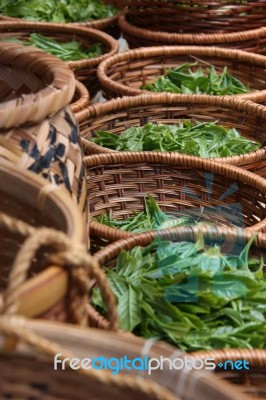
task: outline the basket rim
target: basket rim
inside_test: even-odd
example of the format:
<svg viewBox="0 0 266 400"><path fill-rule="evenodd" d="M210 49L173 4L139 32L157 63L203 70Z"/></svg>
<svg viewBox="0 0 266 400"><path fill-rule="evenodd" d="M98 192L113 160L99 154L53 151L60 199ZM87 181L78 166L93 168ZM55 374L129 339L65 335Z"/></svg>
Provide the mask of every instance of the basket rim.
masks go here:
<svg viewBox="0 0 266 400"><path fill-rule="evenodd" d="M85 239L85 231L84 222L80 213L77 207L73 202L67 191L55 185L51 185L48 181L31 171L20 169L12 163L2 159L0 161L0 171L4 173L12 176L26 187L32 186L39 191L39 194L35 202L36 208L40 210L45 207L46 199L51 199L62 211L66 217L66 224L69 230L66 233L74 243L82 243ZM57 267L51 266L34 277L28 280L22 285L20 293L20 299L19 310L23 310L24 316L32 317L32 311L28 307L32 302L32 298L37 295L40 302L45 305L47 298L45 290L52 285L57 286L58 290L55 294L55 302L59 301L62 297L62 291L66 291L67 276L67 272L61 268ZM42 312L37 311L37 315ZM36 304L33 305L36 309ZM41 197L40 193L43 193Z"/></svg>
<svg viewBox="0 0 266 400"><path fill-rule="evenodd" d="M207 357L213 357L217 359L221 362L224 362L229 359L233 361L237 361L239 359L244 359L252 363L252 366L264 368L266 369L266 349L222 349L220 350L203 351L193 352L189 354L192 356L199 357L203 359Z"/></svg>
<svg viewBox="0 0 266 400"><path fill-rule="evenodd" d="M264 27L244 31L240 31L225 33L200 33L202 32L191 34L171 33L164 31L156 31L143 28L134 25L129 22L127 18L129 14L129 11L124 11L118 18L118 23L121 30L122 31L139 38L143 38L153 40L158 42L166 42L170 44L178 44L178 43L194 45L199 44L197 45L224 43L232 43L236 41L242 42L247 40L254 39L266 36L266 28Z"/></svg>
<svg viewBox="0 0 266 400"><path fill-rule="evenodd" d="M150 231L136 234L130 237L121 239L109 244L97 252L92 255L92 258L96 260L100 265L103 265L119 255L120 252L125 249L130 250L137 246L146 246L156 239L169 240L195 241L199 232L203 233L205 239L215 240L217 238L225 238L229 242L234 240L247 241L252 238L254 232L241 229L241 228L218 226L209 227L209 226L195 227L191 226L189 227L182 227L165 229L158 231ZM261 248L266 248L266 234L258 232L252 245ZM266 349L265 354L266 356Z"/></svg>
<svg viewBox="0 0 266 400"><path fill-rule="evenodd" d="M100 30L105 29L114 24L118 21L118 18L121 13L121 11L120 11L115 15L111 16L107 16L107 17L95 20L89 21L66 23L62 22L58 24L60 24L64 25L85 26ZM15 21L13 22L22 21L29 21L22 18L19 18L7 16L3 14L0 14L0 21L2 23L1 21L11 21L9 22ZM48 24L53 24L53 22L48 22L44 22ZM31 21L34 22L39 22L37 21Z"/></svg>
<svg viewBox="0 0 266 400"><path fill-rule="evenodd" d="M90 95L88 90L80 81L76 80L75 81L75 95L78 96L77 100L73 102L70 104L70 108L76 119L77 119L77 115L89 105L90 99Z"/></svg>
<svg viewBox="0 0 266 400"><path fill-rule="evenodd" d="M91 155L84 157L84 163L88 173L88 169L97 167L112 166L116 165L138 163L171 165L176 165L181 164L182 166L193 167L197 169L202 169L209 172L217 173L231 179L234 179L254 187L256 189L261 191L266 194L266 180L263 178L253 173L232 165L211 161L207 159L202 159L198 157L179 154L175 154L168 152L161 153L159 152L114 152L110 153ZM129 232L123 232L117 228L109 227L96 221L90 221L90 227L91 235L104 238L113 241L120 239L121 238L134 237L138 234ZM266 217L263 220L245 229L245 232L260 232L266 230ZM153 232L148 231L148 233L153 235Z"/></svg>
<svg viewBox="0 0 266 400"><path fill-rule="evenodd" d="M74 95L75 85L75 81L74 74L67 65L56 57L47 54L35 48L28 48L22 45L11 43L0 42L0 55L5 55L6 60L4 65L18 67L23 61L23 69L33 67L34 74L41 65L46 67L48 72L52 77L52 82L44 88L33 94L27 94L23 95L11 100L0 102L0 128L8 129L29 121L33 123L39 122L51 114L60 110L69 104ZM12 121L16 116L16 122ZM7 62L11 59L10 63Z"/></svg>
<svg viewBox="0 0 266 400"><path fill-rule="evenodd" d="M72 24L34 22L21 20L13 22L0 22L0 32L5 32L12 33L12 28L14 32L27 31L31 32L32 28L35 32L39 30L42 32L52 32L59 33L72 34L83 35L81 36L92 38L108 46L109 50L100 56L76 61L67 61L66 63L71 69L75 70L90 67L96 66L102 61L106 58L113 55L117 53L119 45L115 39L106 33L96 29L85 26L81 26Z"/></svg>
<svg viewBox="0 0 266 400"><path fill-rule="evenodd" d="M169 93L161 93L152 95L145 94L137 96L128 97L124 97L120 99L113 99L104 103L97 103L88 107L80 112L76 117L79 123L83 122L91 118L92 120L105 115L114 115L125 109L128 110L133 107L155 105L174 107L187 103L198 105L207 105L221 107L228 107L232 111L241 111L247 114L252 114L266 120L266 107L253 102L249 100L243 100L228 96L221 97L202 95L177 95ZM266 144L259 149L242 155L222 157L208 158L210 160L217 162L221 162L239 166L260 160L264 158L266 154ZM87 139L81 137L81 142L83 146L89 154L96 153L110 153L115 151L105 147L96 144ZM82 132L82 126L80 125L81 134ZM126 121L131 121L130 118Z"/></svg>
<svg viewBox="0 0 266 400"><path fill-rule="evenodd" d="M204 57L205 55L219 58L222 57L225 59L233 59L240 62L247 62L252 63L258 66L266 68L266 56L248 52L242 50L209 46L175 46L163 46L143 47L117 54L109 57L100 63L97 69L97 73L98 79L103 87L111 90L120 95L132 96L140 94L151 94L151 92L144 90L132 88L111 79L107 74L110 67L113 67L117 64L123 62L128 62L153 57L187 55L191 54ZM266 89L258 91L253 91L248 93L229 96L233 98L248 99L257 102L264 101L266 98ZM226 97L224 96L217 96L205 95L212 97Z"/></svg>

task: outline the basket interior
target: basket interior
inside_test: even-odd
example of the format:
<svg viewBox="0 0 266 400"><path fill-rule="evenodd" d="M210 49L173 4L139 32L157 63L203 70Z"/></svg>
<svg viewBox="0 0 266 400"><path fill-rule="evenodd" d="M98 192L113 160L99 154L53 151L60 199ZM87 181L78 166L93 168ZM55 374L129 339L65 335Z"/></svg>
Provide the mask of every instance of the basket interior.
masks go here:
<svg viewBox="0 0 266 400"><path fill-rule="evenodd" d="M36 93L43 89L52 82L47 76L40 77L36 73L29 70L16 67L8 65L0 65L0 103L4 103L4 102L18 98L26 94Z"/></svg>
<svg viewBox="0 0 266 400"><path fill-rule="evenodd" d="M184 63L193 63L197 62L197 66L191 67L192 71L200 67L205 71L212 66L216 67L217 72L222 72L225 66L227 66L228 72L239 79L249 87L250 91L265 90L266 74L266 68L260 65L257 65L251 61L246 61L222 57L217 57L206 55L197 56L186 52L185 54L169 56L165 55L151 56L147 56L142 58L132 59L128 56L128 60L116 63L110 67L106 72L107 76L115 83L119 83L125 86L125 92L128 87L132 89L136 89L141 90L141 86L148 83L152 83L160 76L166 74L168 69L172 69Z"/></svg>
<svg viewBox="0 0 266 400"><path fill-rule="evenodd" d="M96 217L103 213L112 212L114 219L126 219L136 212L143 211L145 197L148 193L152 195L164 212L180 217L189 216L194 221L202 221L213 224L226 226L251 227L266 218L266 195L251 185L242 183L237 179L227 178L221 174L209 172L199 168L192 167L165 165L154 162L153 164L128 162L128 164L111 165L88 168L87 174L88 199L90 207L91 217Z"/></svg>
<svg viewBox="0 0 266 400"><path fill-rule="evenodd" d="M171 105L169 104L159 104L157 105L149 104L142 106L124 108L112 114L108 113L104 113L90 120L89 123L85 121L80 123L80 128L81 136L85 139L89 139L96 136L97 131L107 131L118 135L130 127L137 126L142 126L148 123L172 125L178 125L181 119L186 119L193 123L213 121L228 128L235 128L243 136L255 141L259 142L262 146L266 146L265 120L251 113L246 113L225 107L219 107L211 105L198 105L183 102L182 104ZM106 152L109 149L105 148ZM103 150L101 147L101 153Z"/></svg>

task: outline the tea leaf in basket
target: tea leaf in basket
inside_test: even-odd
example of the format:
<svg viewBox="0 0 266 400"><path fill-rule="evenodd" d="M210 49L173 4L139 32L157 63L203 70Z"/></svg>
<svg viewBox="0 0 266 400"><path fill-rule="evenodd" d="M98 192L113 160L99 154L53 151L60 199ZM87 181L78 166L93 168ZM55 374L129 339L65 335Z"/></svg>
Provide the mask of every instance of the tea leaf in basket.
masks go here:
<svg viewBox="0 0 266 400"><path fill-rule="evenodd" d="M196 70L192 71L191 67L195 67L199 64L197 63L186 63L179 66L168 71L165 76L162 76L156 79L154 83L148 83L142 86L141 89L156 92L165 92L189 94L229 95L234 95L249 92L249 88L245 85L237 78L229 74L226 65L221 74L217 73L216 69L212 66L204 72L201 67L197 68Z"/></svg>
<svg viewBox="0 0 266 400"><path fill-rule="evenodd" d="M140 305L141 299L139 294L135 291L131 285L123 294L118 304L118 311L120 319L120 324L121 328L127 331L132 331L141 321L140 309Z"/></svg>
<svg viewBox="0 0 266 400"><path fill-rule="evenodd" d="M0 0L0 14L2 14L10 17L21 18L28 20L54 22L52 23L63 22L75 22L90 21L105 18L117 14L118 10L112 5L105 5L102 0L44 0L46 1L38 0Z"/></svg>
<svg viewBox="0 0 266 400"><path fill-rule="evenodd" d="M118 309L123 329L130 330L136 334L145 337L152 337L168 341L185 351L208 350L215 348L266 348L266 279L261 267L263 260L259 258L250 257L250 249L254 236L239 254L222 254L218 245L207 248L203 241L203 234L196 243L159 241L158 239L145 248L136 247L130 251L122 251L117 259L116 265L113 270L106 270L107 276L112 286L116 278L119 285L123 281L127 288L122 295L117 295ZM104 311L104 307L98 301L94 304Z"/></svg>
<svg viewBox="0 0 266 400"><path fill-rule="evenodd" d="M131 127L118 135L102 131L96 133L97 137L91 139L95 144L115 150L128 151L172 151L185 154L202 157L202 158L235 156L248 153L257 150L261 145L240 135L236 129L232 128L226 128L214 122L206 122L194 124L187 120L181 120L178 125L170 125L149 123L143 126Z"/></svg>
<svg viewBox="0 0 266 400"><path fill-rule="evenodd" d="M112 213L110 211L109 215L101 214L97 217L97 221L102 224L125 231L137 233L142 232L149 230L154 230L188 225L188 224L193 222L187 217L177 217L170 215L165 214L160 208L152 196L148 194L145 200L144 211L139 213L135 212L132 217L130 217L124 220L119 220L113 219Z"/></svg>
<svg viewBox="0 0 266 400"><path fill-rule="evenodd" d="M64 61L78 61L76 60L91 58L100 56L102 52L101 44L98 43L94 44L87 48L82 47L79 42L73 40L69 42L59 43L55 40L37 33L32 33L29 37L27 41L19 40L15 38L8 38L3 40L18 43L24 45L30 46L34 46L48 53L56 56Z"/></svg>

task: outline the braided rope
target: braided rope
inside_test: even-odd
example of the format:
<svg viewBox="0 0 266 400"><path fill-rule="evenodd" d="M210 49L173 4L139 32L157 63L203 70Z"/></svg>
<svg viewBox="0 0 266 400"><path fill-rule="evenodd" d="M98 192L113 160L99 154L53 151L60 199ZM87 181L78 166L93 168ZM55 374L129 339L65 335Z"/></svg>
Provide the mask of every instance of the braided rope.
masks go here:
<svg viewBox="0 0 266 400"><path fill-rule="evenodd" d="M50 246L56 253L47 257L47 261L52 262L67 269L69 274L69 281L70 287L67 298L68 310L71 321L83 325L87 325L88 318L86 304L82 299L87 299L88 287L88 278L95 278L102 292L107 308L110 321L109 329L117 330L119 325L116 307L116 300L109 286L105 275L96 262L87 254L84 246L74 243L63 233L47 228L42 228L38 230L24 223L4 214L0 213L0 224L14 233L19 233L27 238L22 247L17 254L9 275L8 284L3 304L0 304L4 314L12 315L16 313L18 300L20 296L22 286L25 281L32 262L38 251L42 246Z"/></svg>

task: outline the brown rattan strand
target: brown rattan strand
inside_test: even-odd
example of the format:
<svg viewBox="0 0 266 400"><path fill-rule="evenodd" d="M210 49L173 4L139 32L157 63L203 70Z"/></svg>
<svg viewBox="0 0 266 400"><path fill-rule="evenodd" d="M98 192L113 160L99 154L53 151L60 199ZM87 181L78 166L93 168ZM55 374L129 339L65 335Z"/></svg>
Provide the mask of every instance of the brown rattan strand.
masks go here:
<svg viewBox="0 0 266 400"><path fill-rule="evenodd" d="M227 372L219 368L216 369L217 375L236 385L239 385L245 394L249 395L252 400L266 399L266 386L265 382L266 366L266 350L229 349L225 349L223 350L218 350L199 352L192 353L195 357L206 358L215 358L217 364L221 362L223 365L226 361L230 360L234 362L238 360L245 360L250 363L249 366L250 370L244 371L230 370L230 364L227 368Z"/></svg>
<svg viewBox="0 0 266 400"><path fill-rule="evenodd" d="M66 23L68 24L62 23L63 24L69 26L75 26L84 28L90 28L99 30L110 34L111 35L112 35L114 31L117 37L117 26L119 13L117 15L104 18L88 22ZM2 15L0 15L0 22L22 22L26 21L20 18L15 18Z"/></svg>
<svg viewBox="0 0 266 400"><path fill-rule="evenodd" d="M9 162L0 159L0 199L0 240L1 244L0 253L1 266L0 281L0 289L1 295L6 290L8 279L14 260L26 237L34 233L34 228L47 227L66 233L75 245L86 241L84 222L80 213L67 194L56 186L49 183L35 174L19 169ZM25 284L21 285L20 291L16 293L19 297L18 313L30 317L38 315L45 317L47 312L51 318L65 319L66 310L64 298L67 288L67 277L62 268L45 267L45 254L47 250L43 249L32 262L31 268L25 280Z"/></svg>
<svg viewBox="0 0 266 400"><path fill-rule="evenodd" d="M114 376L104 371L96 371L93 375L93 370L88 371L90 395L85 390L84 385L78 383L78 376L76 382L80 388L77 393L73 392L73 375L67 370L62 372L59 363L57 371L51 371L51 366L45 365L45 359L41 362L39 356L39 366L36 357L34 372L32 361L37 352L24 345L24 358L19 358L21 346L19 342L16 349L13 353L13 358L9 358L6 353L1 355L2 363L6 362L6 368L2 375L2 381L6 379L4 387L15 376L23 377L26 388L28 388L26 376L35 382L34 389L39 399L44 385L47 395L52 392L52 385L50 381L62 382L60 389L64 395L73 395L75 399L91 398L91 392L94 399L113 398L117 399L123 388L128 387L127 393L121 393L125 399L133 398L131 393L130 386L136 389L134 399L143 397L136 397L136 391L138 387L149 384L155 390L159 390L157 397L162 400L162 387L166 388L175 396L179 396L183 400L211 400L215 398L219 400L245 400L249 399L237 388L219 379L213 374L208 374L190 370L177 371L169 368L166 362L163 370L154 370L150 376L146 371L131 371L125 370ZM14 332L21 340L33 345L40 353L45 348L50 355L58 353L67 353L71 357L82 359L88 356L92 359L103 356L109 359L115 357L119 359L125 356L130 360L146 356L150 359L164 357L184 358L184 354L173 347L161 342L152 342L128 335L83 328L78 329L73 326L33 320L29 321L24 321L16 319L10 320L2 319L2 330L6 335ZM112 385L106 394L105 388L108 381ZM64 376L67 380L66 384L62 383ZM12 370L10 365L12 360L14 365ZM120 393L116 392L120 386ZM135 378L138 384L134 384Z"/></svg>
<svg viewBox="0 0 266 400"><path fill-rule="evenodd" d="M114 0L113 3L120 8L127 6L129 15L137 26L147 26L156 31L178 32L183 33L187 32L192 33L197 33L201 32L208 33L224 33L240 31L259 28L266 25L266 6L264 0L248 0L244 2L236 0L226 0L222 2L216 1L196 0L182 0L184 1L168 0L163 2L156 0Z"/></svg>
<svg viewBox="0 0 266 400"><path fill-rule="evenodd" d="M148 91L141 90L140 87L148 82L152 82L161 75L165 75L167 69L174 68L183 63L189 63L197 61L199 67L200 65L204 71L212 65L220 72L226 65L229 73L237 77L250 88L250 93L242 94L235 96L244 99L249 99L259 103L265 101L266 97L265 83L266 81L266 57L256 54L246 52L239 50L214 47L190 46L161 46L159 47L142 48L129 51L110 57L102 62L99 66L97 72L99 80L103 88L104 93L106 98L121 96L137 95Z"/></svg>
<svg viewBox="0 0 266 400"><path fill-rule="evenodd" d="M42 34L56 40L60 43L70 41L74 39L80 43L83 47L88 47L96 43L100 43L102 46L102 55L92 58L66 62L74 72L77 79L85 83L92 95L100 88L96 76L96 70L99 63L108 57L118 52L118 45L117 41L105 33L94 29L70 25L71 24L56 24L48 23L30 22L21 20L14 22L1 22L0 27L0 34L2 39L14 37L21 40L26 40L29 35L33 32Z"/></svg>
<svg viewBox="0 0 266 400"><path fill-rule="evenodd" d="M90 234L95 244L104 245L100 239L104 239L104 244L123 238L127 238L135 234L103 225L94 219L103 213L107 214L111 212L114 219L127 219L135 212L142 212L144 208L144 199L148 193L152 195L164 212L181 217L188 217L217 225L230 226L242 226L249 231L266 231L266 180L254 174L236 167L195 157L169 153L147 152L117 152L105 154L93 155L85 157L85 163L87 171L87 185L88 201L90 209Z"/></svg>
<svg viewBox="0 0 266 400"><path fill-rule="evenodd" d="M75 91L74 96L70 105L71 110L75 116L76 117L80 111L84 110L89 104L90 100L90 95L87 89L82 83L77 80L76 79L75 86Z"/></svg>
<svg viewBox="0 0 266 400"><path fill-rule="evenodd" d="M0 129L5 129L12 128L27 122L39 122L49 115L63 108L70 103L75 91L75 80L73 74L67 66L60 60L53 56L48 55L36 49L25 47L12 43L0 42L0 76L1 80L0 85Z"/></svg>
<svg viewBox="0 0 266 400"><path fill-rule="evenodd" d="M173 45L190 45L213 46L243 50L264 55L266 54L266 29L263 27L257 29L226 33L207 33L195 32L194 34L188 33L171 33L160 31L151 30L147 28L136 26L130 20L127 15L122 15L119 19L119 26L124 37L127 41L130 49L146 46ZM148 27L147 23L141 26Z"/></svg>
<svg viewBox="0 0 266 400"><path fill-rule="evenodd" d="M79 114L78 117L83 147L88 154L97 154L114 152L111 149L97 145L90 140L97 136L96 131L106 131L115 134L120 135L123 131L132 126L141 126L148 123L160 123L170 125L178 124L181 118L194 122L216 121L227 128L236 128L241 135L255 141L259 142L262 147L258 150L242 155L230 157L216 158L211 159L216 162L222 162L242 167L261 176L266 177L266 108L261 105L247 101L242 101L235 98L227 98L192 95L183 96L166 93L162 93L157 95L143 95L132 97L126 97L119 99L115 99L105 103L99 103L91 106Z"/></svg>

